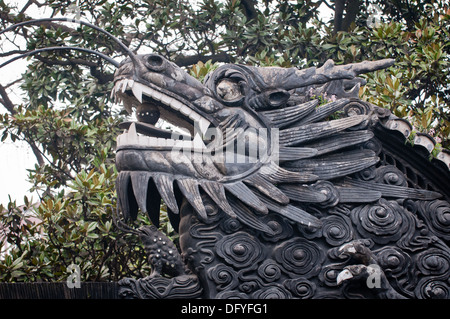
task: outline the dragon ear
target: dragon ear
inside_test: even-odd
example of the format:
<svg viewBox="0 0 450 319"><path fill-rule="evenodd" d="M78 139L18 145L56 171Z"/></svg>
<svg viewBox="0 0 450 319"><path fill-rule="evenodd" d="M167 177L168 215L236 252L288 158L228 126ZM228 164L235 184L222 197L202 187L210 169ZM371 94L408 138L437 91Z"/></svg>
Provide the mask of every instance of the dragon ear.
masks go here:
<svg viewBox="0 0 450 319"><path fill-rule="evenodd" d="M321 84L335 80L353 80L351 83L355 85L362 83L361 80L354 80L356 78L360 75L389 67L393 65L395 61L394 59L384 59L376 61L365 61L357 63L353 63L344 65L335 65L333 61L329 60L320 67L312 67L304 69L275 67L264 67L260 68L254 67L247 67L251 72L253 77L257 77L263 81L266 87L270 88L274 87L288 91L298 88Z"/></svg>

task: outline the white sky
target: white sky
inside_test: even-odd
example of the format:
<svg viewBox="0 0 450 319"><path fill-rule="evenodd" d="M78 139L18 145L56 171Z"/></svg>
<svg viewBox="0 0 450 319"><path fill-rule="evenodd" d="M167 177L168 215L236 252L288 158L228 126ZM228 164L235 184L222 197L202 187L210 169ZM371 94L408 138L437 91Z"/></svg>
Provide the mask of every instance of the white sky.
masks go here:
<svg viewBox="0 0 450 319"><path fill-rule="evenodd" d="M25 195L32 198L31 202L38 200L37 194L31 194L29 190L31 186L27 179L28 175L27 169L32 169L37 162L35 157L30 147L24 142L17 141L13 143L9 138L3 142L0 142L0 204L6 205L9 201L9 195L12 200L16 200L17 205L21 205L24 203L23 199ZM19 60L2 69L0 75L0 82L3 86L20 77L25 70L25 60ZM32 6L26 12L34 18L50 17L50 10L44 11L38 9ZM23 102L23 98L14 91L14 89L8 89L8 93L13 102L19 104ZM18 7L23 7L27 2L27 0L18 0L14 1L4 1L9 4L18 4ZM327 7L323 5L323 15L328 18L332 15L332 11ZM5 45L4 38L1 38L0 45L4 51L8 48ZM0 112L5 113L3 106L0 106ZM5 61L5 59L0 59L0 63Z"/></svg>

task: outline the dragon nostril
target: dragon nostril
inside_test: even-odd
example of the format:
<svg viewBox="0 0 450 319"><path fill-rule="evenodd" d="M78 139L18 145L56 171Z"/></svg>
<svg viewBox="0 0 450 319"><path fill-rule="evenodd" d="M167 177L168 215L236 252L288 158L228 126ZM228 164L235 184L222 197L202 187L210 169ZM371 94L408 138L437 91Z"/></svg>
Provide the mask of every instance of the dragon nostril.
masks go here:
<svg viewBox="0 0 450 319"><path fill-rule="evenodd" d="M290 94L284 90L276 90L274 91L268 92L267 97L267 99L270 105L274 107L278 107L286 103L290 96Z"/></svg>
<svg viewBox="0 0 450 319"><path fill-rule="evenodd" d="M145 62L147 67L154 71L161 71L164 69L165 65L164 60L161 56L152 54L146 57L146 61Z"/></svg>

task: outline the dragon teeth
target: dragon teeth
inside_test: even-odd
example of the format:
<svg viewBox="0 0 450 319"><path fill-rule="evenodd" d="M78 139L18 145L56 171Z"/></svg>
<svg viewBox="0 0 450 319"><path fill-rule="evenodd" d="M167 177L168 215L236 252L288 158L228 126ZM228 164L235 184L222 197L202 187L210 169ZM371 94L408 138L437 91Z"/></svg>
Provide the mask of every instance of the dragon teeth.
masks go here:
<svg viewBox="0 0 450 319"><path fill-rule="evenodd" d="M175 148L179 150L198 150L207 149L203 141L199 135L195 135L193 141L168 139L138 135L136 132L135 125L134 123L130 126L129 130L125 130L125 132L117 137L117 147L129 145L137 145L147 147L156 147L171 148Z"/></svg>
<svg viewBox="0 0 450 319"><path fill-rule="evenodd" d="M174 213L178 215L179 211L177 203L174 192L173 185L174 180L170 175L164 174L156 174L152 177L157 188L159 193L169 209Z"/></svg>
<svg viewBox="0 0 450 319"><path fill-rule="evenodd" d="M162 93L155 90L152 91L155 91L151 93L153 93L153 96L152 97L156 100L161 101L163 95Z"/></svg>
<svg viewBox="0 0 450 319"><path fill-rule="evenodd" d="M142 87L143 86L138 83L136 83L132 86L132 90L133 94L140 103L142 103L142 91L143 93Z"/></svg>
<svg viewBox="0 0 450 319"><path fill-rule="evenodd" d="M128 140L130 143L131 144L138 144L138 136L136 130L135 123L132 123L129 128L128 131ZM136 141L136 143L133 143L133 141Z"/></svg>
<svg viewBox="0 0 450 319"><path fill-rule="evenodd" d="M145 95L159 101L177 111L188 117L194 121L194 127L201 133L195 135L193 141L185 141L143 136L137 134L134 122L125 133L117 137L117 146L126 145L140 145L147 146L170 147L188 148L195 149L204 149L206 147L201 137L205 135L211 123L193 110L176 99L133 80L123 79L116 82L111 94L111 96L116 98L116 102L120 102L120 96L115 93L120 92L124 93L128 90L131 90L136 99L141 103L143 103L143 95ZM129 102L125 107L131 114L131 105Z"/></svg>
<svg viewBox="0 0 450 319"><path fill-rule="evenodd" d="M189 108L183 105L182 106L179 111L183 114L187 116L189 116L192 112L193 111Z"/></svg>
<svg viewBox="0 0 450 319"><path fill-rule="evenodd" d="M180 112L191 119L196 123L198 123L201 133L204 134L209 126L210 122L198 114L193 110L179 101L173 98L158 91L133 80L124 79L117 82L116 83L110 95L113 97L115 96L118 100L117 92L121 92L123 93L127 90L131 90L133 94L140 103L144 102L143 101L143 95L145 95L163 103L173 109Z"/></svg>
<svg viewBox="0 0 450 319"><path fill-rule="evenodd" d="M196 120L196 125L198 125L198 129L199 128L202 135L206 135L205 134L210 125L210 122L207 120L203 118L200 118L197 122Z"/></svg>
<svg viewBox="0 0 450 319"><path fill-rule="evenodd" d="M170 104L171 107L176 110L180 110L183 106L183 104L177 100L173 99Z"/></svg>

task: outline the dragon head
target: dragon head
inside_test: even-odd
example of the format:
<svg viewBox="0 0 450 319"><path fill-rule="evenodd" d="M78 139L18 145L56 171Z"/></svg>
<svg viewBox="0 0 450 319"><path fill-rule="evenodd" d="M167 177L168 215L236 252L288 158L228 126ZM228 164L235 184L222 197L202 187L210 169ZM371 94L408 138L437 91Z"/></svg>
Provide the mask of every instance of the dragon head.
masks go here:
<svg viewBox="0 0 450 319"><path fill-rule="evenodd" d="M259 96L252 94L257 87L253 83L247 84L253 78L236 68L233 73L221 68L203 84L158 54L137 55L138 64L130 59L123 61L115 75L115 85L113 93L118 99L123 101L126 110L131 114L135 110L137 122L128 122L121 124L127 131L118 137L117 162L119 170L160 172L175 175L181 178L192 178L223 182L230 182L240 180L268 161L272 149L270 143L272 133L270 124L250 106L261 102L276 106L287 103L289 93L282 91L264 92L264 101L258 101ZM158 128L155 125L160 118L169 129ZM166 160L156 160L162 157Z"/></svg>
<svg viewBox="0 0 450 319"><path fill-rule="evenodd" d="M137 121L122 122L124 133L117 137L116 165L120 173L117 184L119 203L125 216L135 218L139 209L148 213L154 224L158 225L160 199L164 200L170 213L177 215L183 196L202 218L207 218L206 210L201 198L201 193L205 192L220 208L231 216L246 219L247 223L255 223L265 231L271 231L246 214L242 214L243 206L231 207L230 196L238 199L252 210L263 214L272 209L304 225L319 227L319 219L290 204L289 198L277 185L293 183L306 185L335 177L333 173L323 176L310 169L289 169L289 165L297 161L315 157L320 152L314 147L309 147L307 143L358 125L367 119L364 115L330 121L322 121L331 114L341 109L352 100L348 97L357 92L362 81L359 74L387 67L392 64L394 60L386 60L337 66L330 60L320 68L313 67L306 69L270 67L255 67L240 65L224 65L207 75L203 84L178 66L158 54L145 54L123 60L115 74L115 85L112 93L131 115L134 110ZM307 94L321 91L338 94L339 99L320 107L317 99L313 99ZM331 92L330 84L338 81L351 89L340 92ZM372 153L367 155L363 167L375 164L376 158ZM361 139L366 140L373 136L365 131Z"/></svg>

